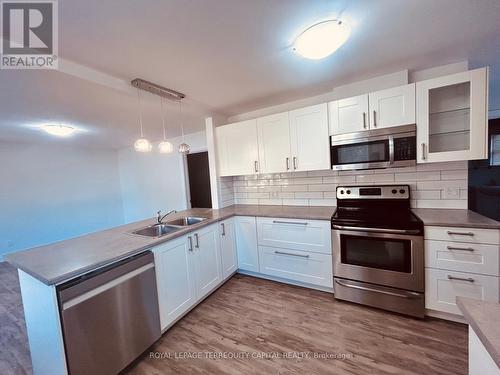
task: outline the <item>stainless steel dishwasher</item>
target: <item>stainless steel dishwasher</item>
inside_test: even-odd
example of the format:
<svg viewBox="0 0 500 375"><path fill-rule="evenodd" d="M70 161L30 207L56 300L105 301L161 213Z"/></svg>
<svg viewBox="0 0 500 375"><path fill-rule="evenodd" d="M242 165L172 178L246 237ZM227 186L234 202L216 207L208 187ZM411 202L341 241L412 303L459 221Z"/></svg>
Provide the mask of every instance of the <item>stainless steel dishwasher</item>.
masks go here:
<svg viewBox="0 0 500 375"><path fill-rule="evenodd" d="M123 261L106 269L96 271L64 284L58 287L58 292L68 370L71 375L101 375L116 374L135 359L159 338L161 334L153 254L149 252Z"/></svg>

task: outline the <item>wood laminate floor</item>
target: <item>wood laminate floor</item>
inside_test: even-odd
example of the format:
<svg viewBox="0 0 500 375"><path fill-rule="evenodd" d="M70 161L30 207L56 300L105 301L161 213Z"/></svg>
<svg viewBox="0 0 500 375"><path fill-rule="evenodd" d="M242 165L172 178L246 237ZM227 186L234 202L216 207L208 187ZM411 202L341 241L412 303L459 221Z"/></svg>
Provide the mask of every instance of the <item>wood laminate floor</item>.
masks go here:
<svg viewBox="0 0 500 375"><path fill-rule="evenodd" d="M236 275L174 326L140 358L125 370L123 374L138 375L177 374L423 374L467 374L467 326L435 319L418 320L365 307L334 300L330 294L241 275ZM12 267L0 262L0 374L19 374L32 373L16 273Z"/></svg>

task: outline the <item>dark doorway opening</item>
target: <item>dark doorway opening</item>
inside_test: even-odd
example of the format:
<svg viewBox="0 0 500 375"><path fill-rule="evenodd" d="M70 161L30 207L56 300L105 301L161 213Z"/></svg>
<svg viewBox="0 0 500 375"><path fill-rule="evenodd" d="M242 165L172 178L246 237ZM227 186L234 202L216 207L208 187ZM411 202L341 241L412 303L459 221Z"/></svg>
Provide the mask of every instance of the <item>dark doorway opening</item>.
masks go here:
<svg viewBox="0 0 500 375"><path fill-rule="evenodd" d="M208 152L201 152L199 153L187 154L187 166L190 198L191 208L212 208L210 181L208 156Z"/></svg>

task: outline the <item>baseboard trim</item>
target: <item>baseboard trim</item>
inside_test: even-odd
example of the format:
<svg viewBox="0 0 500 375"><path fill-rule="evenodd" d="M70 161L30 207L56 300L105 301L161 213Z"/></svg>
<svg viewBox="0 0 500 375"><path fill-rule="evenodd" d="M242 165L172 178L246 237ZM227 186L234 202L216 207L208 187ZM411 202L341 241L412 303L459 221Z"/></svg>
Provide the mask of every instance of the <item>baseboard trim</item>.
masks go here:
<svg viewBox="0 0 500 375"><path fill-rule="evenodd" d="M445 320L452 321L457 323L468 324L462 316L450 313L444 312L428 309L426 309L425 315L429 317L431 317Z"/></svg>
<svg viewBox="0 0 500 375"><path fill-rule="evenodd" d="M283 283L306 288L313 289L333 294L334 292L333 288L325 287L296 281L284 278L277 277L264 274L252 271L238 269L237 273L241 274L255 277Z"/></svg>

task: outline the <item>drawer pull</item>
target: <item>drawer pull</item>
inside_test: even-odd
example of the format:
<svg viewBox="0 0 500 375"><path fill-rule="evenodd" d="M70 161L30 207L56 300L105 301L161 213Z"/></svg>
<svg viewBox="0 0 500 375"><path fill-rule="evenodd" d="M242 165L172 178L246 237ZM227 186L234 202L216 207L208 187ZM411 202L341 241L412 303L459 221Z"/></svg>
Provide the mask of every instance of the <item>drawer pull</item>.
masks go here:
<svg viewBox="0 0 500 375"><path fill-rule="evenodd" d="M474 283L475 280L472 278L465 278L457 277L449 275L447 275L447 278L450 280L464 281Z"/></svg>
<svg viewBox="0 0 500 375"><path fill-rule="evenodd" d="M273 223L276 224L288 224L297 225L301 225L305 226L309 224L306 222L295 222L283 221L273 220Z"/></svg>
<svg viewBox="0 0 500 375"><path fill-rule="evenodd" d="M307 255L304 255L296 254L285 252L278 251L274 251L275 254L282 255L287 255L297 257L304 258L308 258L311 256Z"/></svg>
<svg viewBox="0 0 500 375"><path fill-rule="evenodd" d="M455 235L470 236L474 236L474 233L470 232L461 232L447 231L447 234L450 235Z"/></svg>
<svg viewBox="0 0 500 375"><path fill-rule="evenodd" d="M458 250L463 251L474 252L474 249L469 247L469 248L456 247L448 246L447 245L447 249L450 250Z"/></svg>

